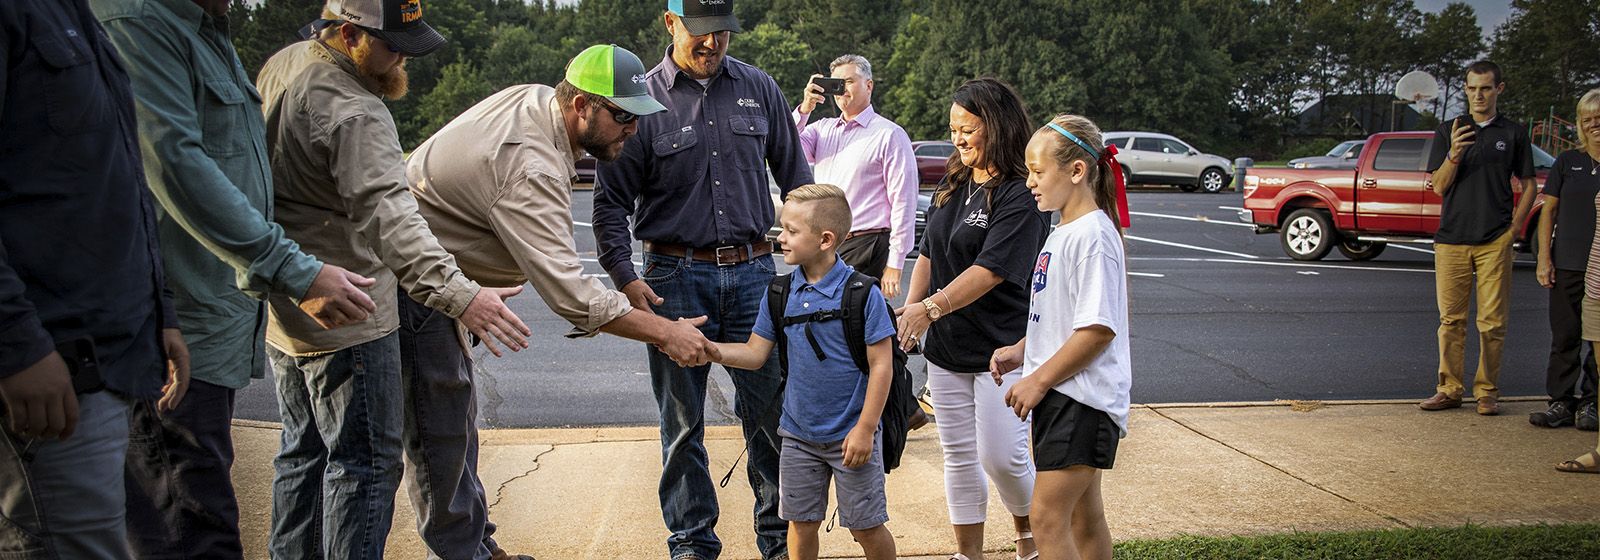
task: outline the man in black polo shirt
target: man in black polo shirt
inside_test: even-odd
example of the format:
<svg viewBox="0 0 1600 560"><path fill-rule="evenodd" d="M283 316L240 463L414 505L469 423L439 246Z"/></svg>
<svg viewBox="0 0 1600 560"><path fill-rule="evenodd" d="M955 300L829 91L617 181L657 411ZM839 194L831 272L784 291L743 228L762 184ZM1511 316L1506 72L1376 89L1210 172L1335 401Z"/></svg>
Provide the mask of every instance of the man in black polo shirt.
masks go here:
<svg viewBox="0 0 1600 560"><path fill-rule="evenodd" d="M1516 232L1520 231L1533 201L1536 187L1530 139L1524 126L1497 114L1497 99L1505 87L1499 66L1487 60L1468 65L1465 89L1470 114L1446 121L1436 131L1429 163L1432 189L1443 198L1439 227L1435 235L1436 294L1440 312L1438 381L1436 394L1418 405L1429 412L1462 406L1465 325L1476 276L1477 326L1479 333L1479 360L1473 390L1479 415L1499 414L1497 380L1499 373L1510 289L1512 245ZM1511 176L1519 178L1520 201L1513 196Z"/></svg>

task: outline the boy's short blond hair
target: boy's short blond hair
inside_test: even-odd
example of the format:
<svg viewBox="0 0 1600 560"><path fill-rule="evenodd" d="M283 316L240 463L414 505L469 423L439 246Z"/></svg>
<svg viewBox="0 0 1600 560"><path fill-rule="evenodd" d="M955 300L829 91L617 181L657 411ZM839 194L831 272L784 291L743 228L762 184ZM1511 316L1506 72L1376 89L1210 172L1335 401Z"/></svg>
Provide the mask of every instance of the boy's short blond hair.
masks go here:
<svg viewBox="0 0 1600 560"><path fill-rule="evenodd" d="M807 184L797 188L788 194L786 203L810 203L810 211L802 222L815 232L832 231L837 239L835 243L841 243L851 230L852 216L848 201L843 190L837 186L826 184Z"/></svg>

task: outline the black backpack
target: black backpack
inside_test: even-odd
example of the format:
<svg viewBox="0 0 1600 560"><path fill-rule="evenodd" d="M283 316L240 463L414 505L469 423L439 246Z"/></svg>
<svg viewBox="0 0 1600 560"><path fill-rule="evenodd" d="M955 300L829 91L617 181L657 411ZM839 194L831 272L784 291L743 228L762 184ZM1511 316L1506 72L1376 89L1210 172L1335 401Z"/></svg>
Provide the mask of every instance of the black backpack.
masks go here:
<svg viewBox="0 0 1600 560"><path fill-rule="evenodd" d="M836 310L827 310L799 316L785 316L785 312L792 274L778 275L771 281L767 302L769 314L773 318L777 338L776 343L784 385L788 374L786 327L798 324L807 324L807 340L819 359L827 358L810 332L809 323L842 320L852 359L864 376L870 372L866 339L866 307L871 287L879 283L878 279L855 271L852 276L846 283L842 306ZM897 468L906 445L910 419L920 407L914 396L911 377L907 367L907 354L894 342L890 389L881 418L882 456L885 474ZM884 302L890 317L894 317L892 306Z"/></svg>

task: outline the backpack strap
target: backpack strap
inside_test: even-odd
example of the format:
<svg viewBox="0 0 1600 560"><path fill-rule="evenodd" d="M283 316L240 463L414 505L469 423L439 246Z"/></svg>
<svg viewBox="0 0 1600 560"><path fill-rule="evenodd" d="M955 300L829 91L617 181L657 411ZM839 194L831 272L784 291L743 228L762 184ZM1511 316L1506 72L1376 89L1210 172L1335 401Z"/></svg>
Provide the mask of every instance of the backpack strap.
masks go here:
<svg viewBox="0 0 1600 560"><path fill-rule="evenodd" d="M877 283L877 279L856 271L851 278L847 281L841 309L846 310L844 321L844 332L852 358L863 375L870 375L870 366L866 338L866 326L867 308L871 287Z"/></svg>
<svg viewBox="0 0 1600 560"><path fill-rule="evenodd" d="M792 273L788 274L775 275L769 285L769 291L767 299L768 313L775 327L777 352L780 363L780 375L786 380L788 370L787 355L787 339L785 331L787 319L785 315Z"/></svg>

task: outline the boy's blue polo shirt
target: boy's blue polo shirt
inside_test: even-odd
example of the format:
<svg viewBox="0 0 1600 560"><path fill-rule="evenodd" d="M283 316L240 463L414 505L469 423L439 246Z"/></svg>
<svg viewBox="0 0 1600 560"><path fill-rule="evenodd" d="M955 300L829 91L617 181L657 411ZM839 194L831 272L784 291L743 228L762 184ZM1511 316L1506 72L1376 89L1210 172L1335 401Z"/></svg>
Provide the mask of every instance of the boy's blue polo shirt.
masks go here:
<svg viewBox="0 0 1600 560"><path fill-rule="evenodd" d="M867 374L859 370L852 358L844 334L844 324L842 319L810 324L827 359L819 360L806 338L804 323L787 327L789 372L780 427L801 439L818 445L843 441L856 423L863 407L868 380ZM794 271L785 316L794 316L839 309L842 305L846 284L853 272L852 268L837 258L834 266L818 284L808 284L802 270ZM870 290L866 305L866 329L868 346L895 335L885 301L876 284ZM775 323L769 312L769 306L762 302L753 333L768 340L777 340Z"/></svg>

